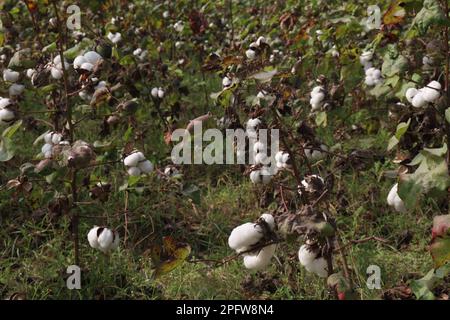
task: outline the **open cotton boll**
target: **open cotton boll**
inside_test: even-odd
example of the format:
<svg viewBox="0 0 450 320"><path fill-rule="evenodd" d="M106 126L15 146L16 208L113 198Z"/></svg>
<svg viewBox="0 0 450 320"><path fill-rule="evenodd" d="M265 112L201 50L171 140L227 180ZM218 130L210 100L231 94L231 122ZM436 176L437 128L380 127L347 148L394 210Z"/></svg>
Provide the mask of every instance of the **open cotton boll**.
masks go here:
<svg viewBox="0 0 450 320"><path fill-rule="evenodd" d="M259 151L263 151L265 148L265 147L264 143L263 143L259 141L257 141L253 146L253 150L255 153Z"/></svg>
<svg viewBox="0 0 450 320"><path fill-rule="evenodd" d="M436 81L431 81L427 86L422 89L421 90L424 100L431 103L437 100L440 96L440 91L442 87L440 83Z"/></svg>
<svg viewBox="0 0 450 320"><path fill-rule="evenodd" d="M254 129L259 125L261 124L261 120L258 118L252 118L248 120L246 126L247 129Z"/></svg>
<svg viewBox="0 0 450 320"><path fill-rule="evenodd" d="M245 53L247 58L250 60L251 60L255 59L256 55L256 52L254 50L250 49L247 49Z"/></svg>
<svg viewBox="0 0 450 320"><path fill-rule="evenodd" d="M141 153L137 152L135 152L125 157L124 161L124 165L126 166L135 167L137 166L139 162L143 160Z"/></svg>
<svg viewBox="0 0 450 320"><path fill-rule="evenodd" d="M83 56L78 56L74 59L73 63L74 69L77 69L81 67L84 63L88 62L86 58Z"/></svg>
<svg viewBox="0 0 450 320"><path fill-rule="evenodd" d="M275 158L276 162L282 162L283 152L284 151L280 151L276 153Z"/></svg>
<svg viewBox="0 0 450 320"><path fill-rule="evenodd" d="M91 72L93 70L94 66L94 65L88 62L84 62L80 67L80 69L85 70L89 72Z"/></svg>
<svg viewBox="0 0 450 320"><path fill-rule="evenodd" d="M370 62L373 58L373 52L369 51L364 51L360 56L360 63L363 65L365 65Z"/></svg>
<svg viewBox="0 0 450 320"><path fill-rule="evenodd" d="M265 164L265 163L267 160L267 155L264 153L257 153L255 156L254 161L255 159L255 164Z"/></svg>
<svg viewBox="0 0 450 320"><path fill-rule="evenodd" d="M328 265L326 260L322 257L319 258L315 259L309 264L304 267L308 270L307 271L314 273L320 277L325 279L328 275L327 269Z"/></svg>
<svg viewBox="0 0 450 320"><path fill-rule="evenodd" d="M418 91L415 95L411 102L414 108L420 108L426 105L427 101L424 99L424 95L422 91L423 90L418 90Z"/></svg>
<svg viewBox="0 0 450 320"><path fill-rule="evenodd" d="M141 174L141 170L137 167L130 167L127 169L127 173L131 176L140 176Z"/></svg>
<svg viewBox="0 0 450 320"><path fill-rule="evenodd" d="M149 173L153 171L153 164L148 160L146 160L139 163L138 167L141 171L141 172L145 173Z"/></svg>
<svg viewBox="0 0 450 320"><path fill-rule="evenodd" d="M95 249L99 248L98 238L97 234L99 227L95 226L95 227L91 229L88 233L87 238L90 246Z"/></svg>
<svg viewBox="0 0 450 320"><path fill-rule="evenodd" d="M8 106L12 103L10 99L8 98L0 98L0 109L6 108Z"/></svg>
<svg viewBox="0 0 450 320"><path fill-rule="evenodd" d="M261 215L260 219L264 220L267 224L271 230L274 230L275 226L275 222L274 218L271 214L265 213Z"/></svg>
<svg viewBox="0 0 450 320"><path fill-rule="evenodd" d="M228 242L229 247L236 251L240 250L245 247L249 247L256 244L262 239L263 235L263 231L260 225L254 223L248 222L237 227L233 229L229 237Z"/></svg>
<svg viewBox="0 0 450 320"><path fill-rule="evenodd" d="M182 32L184 28L184 23L181 21L179 21L175 23L174 26L175 31L180 32Z"/></svg>
<svg viewBox="0 0 450 320"><path fill-rule="evenodd" d="M12 111L5 108L6 109L0 109L0 125L4 125L7 124L14 119L15 116L13 112Z"/></svg>
<svg viewBox="0 0 450 320"><path fill-rule="evenodd" d="M47 143L43 145L41 149L42 154L44 154L44 156L47 152L51 152L52 150L53 145L49 143Z"/></svg>
<svg viewBox="0 0 450 320"><path fill-rule="evenodd" d="M154 98L156 98L158 97L158 88L154 87L153 89L152 87L151 94Z"/></svg>
<svg viewBox="0 0 450 320"><path fill-rule="evenodd" d="M399 197L398 192L398 183L396 183L391 189L388 194L387 198L387 202L389 206L394 207L394 209L398 212L404 212L406 211L406 207L405 207L403 202L401 198Z"/></svg>
<svg viewBox="0 0 450 320"><path fill-rule="evenodd" d="M312 262L316 257L316 253L313 252L309 250L309 246L305 244L301 246L298 252L298 256L300 264L304 266L310 265Z"/></svg>
<svg viewBox="0 0 450 320"><path fill-rule="evenodd" d="M262 249L255 253L251 254L245 254L244 257L243 262L244 260L244 265L247 269L256 270L260 270L268 266L275 252L276 248L276 244L272 244L262 248Z"/></svg>
<svg viewBox="0 0 450 320"><path fill-rule="evenodd" d="M112 231L107 228L103 228L103 229L98 237L98 247L101 251L106 252L110 249L110 247L112 244L114 239L114 235Z"/></svg>
<svg viewBox="0 0 450 320"><path fill-rule="evenodd" d="M323 93L324 89L322 86L317 86L313 88L311 92L311 97L317 95L319 93Z"/></svg>
<svg viewBox="0 0 450 320"><path fill-rule="evenodd" d="M418 92L418 90L417 89L412 87L413 88L408 88L405 93L405 96L408 101L408 102L412 103L414 97Z"/></svg>
<svg viewBox="0 0 450 320"><path fill-rule="evenodd" d="M231 79L227 77L224 77L222 80L222 84L224 88L229 87L232 83Z"/></svg>
<svg viewBox="0 0 450 320"><path fill-rule="evenodd" d="M83 56L83 57L85 60L85 62L88 62L94 65L96 64L103 59L101 55L98 53L94 51L87 51Z"/></svg>
<svg viewBox="0 0 450 320"><path fill-rule="evenodd" d="M25 86L23 85L14 83L14 84L11 85L8 90L10 96L17 96L22 94L25 88Z"/></svg>
<svg viewBox="0 0 450 320"><path fill-rule="evenodd" d="M51 75L53 79L58 80L62 78L63 77L63 73L62 70L59 69L55 67L52 67L51 70Z"/></svg>
<svg viewBox="0 0 450 320"><path fill-rule="evenodd" d="M27 68L26 74L27 78L31 79L33 76L37 71L35 69L29 68L28 70Z"/></svg>
<svg viewBox="0 0 450 320"><path fill-rule="evenodd" d="M122 38L121 33L117 32L115 33L109 32L107 36L107 37L111 42L115 44L119 42Z"/></svg>
<svg viewBox="0 0 450 320"><path fill-rule="evenodd" d="M267 44L266 38L262 36L261 36L257 39L256 44L258 47L262 45L260 44Z"/></svg>
<svg viewBox="0 0 450 320"><path fill-rule="evenodd" d="M20 75L19 72L14 71L10 69L7 69L3 71L3 78L5 82L14 82L18 81Z"/></svg>
<svg viewBox="0 0 450 320"><path fill-rule="evenodd" d="M138 48L134 50L133 53L134 56L139 56L142 52L143 50L140 48Z"/></svg>
<svg viewBox="0 0 450 320"><path fill-rule="evenodd" d="M270 182L271 181L274 174L268 167L263 167L260 172L261 180L263 184L266 184Z"/></svg>
<svg viewBox="0 0 450 320"><path fill-rule="evenodd" d="M157 91L158 98L162 99L163 98L165 93L162 88L158 88L158 93Z"/></svg>
<svg viewBox="0 0 450 320"><path fill-rule="evenodd" d="M252 183L256 184L261 182L261 174L260 170L255 170L250 173L250 179L252 182Z"/></svg>
<svg viewBox="0 0 450 320"><path fill-rule="evenodd" d="M322 92L317 92L319 93L311 94L311 101L314 103L318 103L323 101L325 97L325 94Z"/></svg>
<svg viewBox="0 0 450 320"><path fill-rule="evenodd" d="M62 138L62 134L58 133L53 133L55 134L52 134L51 142L54 144L59 144L61 142Z"/></svg>

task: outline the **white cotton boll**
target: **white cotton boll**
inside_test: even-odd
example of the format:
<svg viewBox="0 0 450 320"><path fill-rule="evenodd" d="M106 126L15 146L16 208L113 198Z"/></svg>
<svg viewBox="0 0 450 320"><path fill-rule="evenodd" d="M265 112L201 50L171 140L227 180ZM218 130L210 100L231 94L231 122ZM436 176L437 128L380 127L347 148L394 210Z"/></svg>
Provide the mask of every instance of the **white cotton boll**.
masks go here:
<svg viewBox="0 0 450 320"><path fill-rule="evenodd" d="M1 109L5 108L11 104L11 100L8 98L0 98L0 109Z"/></svg>
<svg viewBox="0 0 450 320"><path fill-rule="evenodd" d="M267 159L267 155L264 153L257 153L255 156L254 161L255 159L255 164L263 164L265 163Z"/></svg>
<svg viewBox="0 0 450 320"><path fill-rule="evenodd" d="M368 69L365 71L366 78L367 77L373 77L373 75L376 69L372 67Z"/></svg>
<svg viewBox="0 0 450 320"><path fill-rule="evenodd" d="M321 258L315 259L308 265L306 267L307 270L317 275L322 278L326 278L328 275L328 270L327 272L328 265L326 260L322 257Z"/></svg>
<svg viewBox="0 0 450 320"><path fill-rule="evenodd" d="M263 184L267 184L271 181L273 176L273 172L267 167L263 167L260 172L261 179Z"/></svg>
<svg viewBox="0 0 450 320"><path fill-rule="evenodd" d="M247 58L250 60L251 60L255 59L256 55L256 52L254 50L250 49L247 49L245 53Z"/></svg>
<svg viewBox="0 0 450 320"><path fill-rule="evenodd" d="M54 65L61 63L61 57L58 53L53 59L53 64L56 64Z"/></svg>
<svg viewBox="0 0 450 320"><path fill-rule="evenodd" d="M113 234L114 239L111 245L110 246L109 250L115 250L119 247L120 241L120 237L118 232L116 230Z"/></svg>
<svg viewBox="0 0 450 320"><path fill-rule="evenodd" d="M78 56L74 59L73 63L74 69L77 69L81 67L84 63L88 62L86 58L83 56Z"/></svg>
<svg viewBox="0 0 450 320"><path fill-rule="evenodd" d="M381 77L381 71L378 69L374 69L372 73L372 77L376 79L380 79Z"/></svg>
<svg viewBox="0 0 450 320"><path fill-rule="evenodd" d="M80 98L86 101L91 100L92 97L91 96L86 90L81 90L83 91L80 91L78 95L79 95Z"/></svg>
<svg viewBox="0 0 450 320"><path fill-rule="evenodd" d="M158 98L162 99L164 97L165 93L162 88L159 88L158 91L157 96L158 94Z"/></svg>
<svg viewBox="0 0 450 320"><path fill-rule="evenodd" d="M422 91L424 100L431 103L438 99L440 96L440 91L442 87L440 83L436 81L431 81L427 86L420 90Z"/></svg>
<svg viewBox="0 0 450 320"><path fill-rule="evenodd" d="M103 59L101 55L94 51L87 51L83 56L86 62L90 63L94 65L96 64ZM82 62L80 65L81 66Z"/></svg>
<svg viewBox="0 0 450 320"><path fill-rule="evenodd" d="M14 84L11 85L8 90L10 96L17 96L22 94L25 88L25 86L23 85L14 83Z"/></svg>
<svg viewBox="0 0 450 320"><path fill-rule="evenodd" d="M253 170L250 174L250 180L253 182L251 183L257 184L261 182L261 174L260 170Z"/></svg>
<svg viewBox="0 0 450 320"><path fill-rule="evenodd" d="M50 143L48 144L52 143L52 140L53 132L49 132L44 135L44 139L45 143Z"/></svg>
<svg viewBox="0 0 450 320"><path fill-rule="evenodd" d="M276 244L272 244L265 247L264 247L256 253L252 254L248 254L244 255L244 265L247 269L254 270L260 270L268 266L275 252L276 248Z"/></svg>
<svg viewBox="0 0 450 320"><path fill-rule="evenodd" d="M158 97L158 88L154 87L153 89L152 87L151 94L154 98L156 98Z"/></svg>
<svg viewBox="0 0 450 320"><path fill-rule="evenodd" d="M33 76L37 71L34 69L30 69L32 68L28 69L27 68L26 74L27 78L31 79Z"/></svg>
<svg viewBox="0 0 450 320"><path fill-rule="evenodd" d="M426 101L424 98L423 92L420 90L419 90L414 97L411 103L412 103L413 107L419 108L425 106L427 102Z"/></svg>
<svg viewBox="0 0 450 320"><path fill-rule="evenodd" d="M310 100L311 107L311 111L314 111L312 112L320 110L323 105L323 103L322 102L316 103L314 103L314 102Z"/></svg>
<svg viewBox="0 0 450 320"><path fill-rule="evenodd" d="M369 51L364 51L360 56L360 63L363 65L369 62L373 59L373 52Z"/></svg>
<svg viewBox="0 0 450 320"><path fill-rule="evenodd" d="M20 75L19 72L14 71L10 69L7 69L3 71L3 78L5 82L14 82L18 81Z"/></svg>
<svg viewBox="0 0 450 320"><path fill-rule="evenodd" d="M260 46L262 44L267 43L266 40L266 38L262 36L261 36L257 39L256 44L258 46Z"/></svg>
<svg viewBox="0 0 450 320"><path fill-rule="evenodd" d="M263 143L259 141L257 141L253 146L253 150L255 153L259 151L263 151L265 148L265 147L264 143Z"/></svg>
<svg viewBox="0 0 450 320"><path fill-rule="evenodd" d="M415 88L411 87L412 88L408 88L405 93L405 96L408 101L408 102L412 103L414 97L418 92L419 91Z"/></svg>
<svg viewBox="0 0 450 320"><path fill-rule="evenodd" d="M282 157L282 161L280 162L286 163L289 159L290 155L287 153L283 153Z"/></svg>
<svg viewBox="0 0 450 320"><path fill-rule="evenodd" d="M283 151L280 151L276 153L275 158L276 162L283 162L282 159L283 155Z"/></svg>
<svg viewBox="0 0 450 320"><path fill-rule="evenodd" d="M315 95L324 91L324 88L321 86L317 86L313 88L311 92L311 97Z"/></svg>
<svg viewBox="0 0 450 320"><path fill-rule="evenodd" d="M261 99L265 98L265 94L264 91L260 91L256 96L257 98Z"/></svg>
<svg viewBox="0 0 450 320"><path fill-rule="evenodd" d="M247 129L254 129L259 125L261 124L261 120L258 118L252 118L248 120L246 126Z"/></svg>
<svg viewBox="0 0 450 320"><path fill-rule="evenodd" d="M309 246L305 244L301 246L298 252L298 256L300 264L304 266L310 265L312 262L316 257L316 253L313 252L309 250Z"/></svg>
<svg viewBox="0 0 450 320"><path fill-rule="evenodd" d="M263 232L262 228L258 225L254 223L248 222L237 227L233 229L229 237L228 242L229 247L236 251L241 250L245 247L249 247L257 243L261 240L263 236Z"/></svg>
<svg viewBox="0 0 450 320"><path fill-rule="evenodd" d="M140 162L146 160L146 159L143 153L139 151L135 152L135 154L137 154L139 160L138 161Z"/></svg>
<svg viewBox="0 0 450 320"><path fill-rule="evenodd" d="M107 37L111 42L115 44L122 40L121 32L120 34L119 32L115 33L109 32L107 36Z"/></svg>
<svg viewBox="0 0 450 320"><path fill-rule="evenodd" d="M169 11L164 11L163 14L163 18L167 19L170 15Z"/></svg>
<svg viewBox="0 0 450 320"><path fill-rule="evenodd" d="M61 142L62 138L62 134L58 133L54 133L52 136L51 142L54 144L59 144Z"/></svg>
<svg viewBox="0 0 450 320"><path fill-rule="evenodd" d="M230 86L232 82L230 78L226 77L225 76L222 80L222 84L224 88L225 86L225 88Z"/></svg>
<svg viewBox="0 0 450 320"><path fill-rule="evenodd" d="M41 149L42 154L46 155L45 154L52 151L53 145L49 143L47 143L43 145Z"/></svg>
<svg viewBox="0 0 450 320"><path fill-rule="evenodd" d="M62 70L58 69L59 68L52 67L51 70L51 74L52 78L58 80L62 78L63 77L63 73Z"/></svg>
<svg viewBox="0 0 450 320"><path fill-rule="evenodd" d="M182 32L184 28L184 25L182 21L179 21L175 23L174 26L175 31L180 32Z"/></svg>
<svg viewBox="0 0 450 320"><path fill-rule="evenodd" d="M428 56L424 56L422 60L423 65L426 66L431 66L433 63L434 62L432 58Z"/></svg>
<svg viewBox="0 0 450 320"><path fill-rule="evenodd" d="M103 88L107 86L107 82L105 81L101 81L93 88L96 90Z"/></svg>
<svg viewBox="0 0 450 320"><path fill-rule="evenodd" d="M142 52L143 50L140 48L138 48L134 50L133 53L134 56L139 56Z"/></svg>
<svg viewBox="0 0 450 320"><path fill-rule="evenodd" d="M149 173L153 171L153 164L148 160L146 160L139 163L138 167L141 171L141 172L145 173Z"/></svg>
<svg viewBox="0 0 450 320"><path fill-rule="evenodd" d="M12 111L5 108L6 109L0 109L0 125L2 125L6 124L10 121L14 119L15 116L13 112Z"/></svg>
<svg viewBox="0 0 450 320"><path fill-rule="evenodd" d="M260 218L264 220L267 224L269 226L270 230L274 230L275 228L275 221L274 217L271 214L265 213L263 214L262 214Z"/></svg>
<svg viewBox="0 0 450 320"><path fill-rule="evenodd" d="M319 92L311 95L311 99L312 103L319 103L323 101L325 97L325 94L323 92Z"/></svg>
<svg viewBox="0 0 450 320"><path fill-rule="evenodd" d="M94 66L95 65L90 64L92 63L86 62L84 63L80 66L80 69L85 70L89 72L91 72L93 70Z"/></svg>
<svg viewBox="0 0 450 320"><path fill-rule="evenodd" d="M139 154L136 152L131 154L126 157L125 157L124 161L124 165L127 166L132 167L136 167L138 164L141 158Z"/></svg>
<svg viewBox="0 0 450 320"><path fill-rule="evenodd" d="M137 167L130 167L127 169L127 173L131 176L140 176L141 174L141 170Z"/></svg>
<svg viewBox="0 0 450 320"><path fill-rule="evenodd" d="M114 235L112 231L107 228L104 228L98 237L98 247L101 251L105 252L109 250L112 243L113 243Z"/></svg>
<svg viewBox="0 0 450 320"><path fill-rule="evenodd" d="M374 78L370 77L372 76L367 76L365 79L365 84L368 86L373 86L375 85L375 81Z"/></svg>
<svg viewBox="0 0 450 320"><path fill-rule="evenodd" d="M97 232L99 228L100 227L95 226L95 227L91 229L88 233L87 237L89 244L92 248L97 249L99 246Z"/></svg>

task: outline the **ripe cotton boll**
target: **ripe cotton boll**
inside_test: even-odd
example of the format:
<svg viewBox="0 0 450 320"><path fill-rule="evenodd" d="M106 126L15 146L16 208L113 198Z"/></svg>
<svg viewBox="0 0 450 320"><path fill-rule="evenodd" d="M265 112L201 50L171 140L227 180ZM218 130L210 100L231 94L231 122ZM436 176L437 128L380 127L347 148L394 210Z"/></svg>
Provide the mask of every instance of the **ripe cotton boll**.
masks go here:
<svg viewBox="0 0 450 320"><path fill-rule="evenodd" d="M49 143L47 143L43 145L41 149L42 154L44 154L44 155L48 153L49 152L51 152L53 145Z"/></svg>
<svg viewBox="0 0 450 320"><path fill-rule="evenodd" d="M15 115L14 114L11 110L4 108L5 109L0 109L0 125L4 125L7 124L14 119Z"/></svg>
<svg viewBox="0 0 450 320"><path fill-rule="evenodd" d="M261 174L260 170L253 170L250 174L250 180L253 182L251 183L257 184L261 182Z"/></svg>
<svg viewBox="0 0 450 320"><path fill-rule="evenodd" d="M262 45L263 44L267 44L266 38L262 36L261 36L257 39L256 44L258 47Z"/></svg>
<svg viewBox="0 0 450 320"><path fill-rule="evenodd" d="M61 142L62 138L62 134L58 133L53 133L52 135L51 142L54 144L59 144Z"/></svg>
<svg viewBox="0 0 450 320"><path fill-rule="evenodd" d="M275 156L275 160L276 162L280 162L280 163L284 161L282 161L283 155L283 151L278 151L280 152L277 152Z"/></svg>
<svg viewBox="0 0 450 320"><path fill-rule="evenodd" d="M83 56L83 57L85 60L85 62L88 62L94 65L103 60L103 59L101 55L94 51L87 51ZM80 65L81 67L81 64Z"/></svg>
<svg viewBox="0 0 450 320"><path fill-rule="evenodd" d="M274 218L271 214L265 213L261 215L260 219L264 220L267 224L269 226L270 230L274 230L275 228L275 222Z"/></svg>
<svg viewBox="0 0 450 320"><path fill-rule="evenodd" d="M328 265L326 260L323 257L315 259L308 265L304 267L308 270L307 271L314 273L320 277L322 278L326 278L328 276L327 267Z"/></svg>
<svg viewBox="0 0 450 320"><path fill-rule="evenodd" d="M133 53L134 56L139 56L142 52L143 50L140 48L138 48L134 50Z"/></svg>
<svg viewBox="0 0 450 320"><path fill-rule="evenodd" d="M153 171L153 164L148 160L146 160L139 163L138 167L141 171L141 172L145 173L149 173Z"/></svg>
<svg viewBox="0 0 450 320"><path fill-rule="evenodd" d="M93 70L94 66L95 65L90 64L92 63L86 62L84 63L80 66L80 69L90 72Z"/></svg>
<svg viewBox="0 0 450 320"><path fill-rule="evenodd" d="M141 170L137 167L130 167L127 169L127 173L131 176L140 176L141 174Z"/></svg>
<svg viewBox="0 0 450 320"><path fill-rule="evenodd" d="M162 99L164 97L165 93L162 88L158 88L158 93L157 91L158 98Z"/></svg>
<svg viewBox="0 0 450 320"><path fill-rule="evenodd" d="M1 109L5 108L11 104L11 100L7 98L0 98L0 109Z"/></svg>
<svg viewBox="0 0 450 320"><path fill-rule="evenodd" d="M232 83L231 79L227 77L224 77L222 80L222 84L224 88L225 88L229 87Z"/></svg>
<svg viewBox="0 0 450 320"><path fill-rule="evenodd" d="M257 153L255 156L254 161L255 159L255 164L263 164L265 163L267 159L267 155L264 153Z"/></svg>
<svg viewBox="0 0 450 320"><path fill-rule="evenodd" d="M373 58L373 52L369 51L364 51L360 56L360 63L363 65L367 65Z"/></svg>
<svg viewBox="0 0 450 320"><path fill-rule="evenodd" d="M78 56L74 59L73 63L74 69L77 69L81 67L84 63L88 62L85 58L84 56Z"/></svg>
<svg viewBox="0 0 450 320"><path fill-rule="evenodd" d="M264 143L263 143L259 141L257 141L253 146L253 150L256 154L258 151L262 151L266 148L265 147Z"/></svg>
<svg viewBox="0 0 450 320"><path fill-rule="evenodd" d="M247 129L254 129L259 125L261 124L261 120L258 118L252 118L248 120L246 126Z"/></svg>
<svg viewBox="0 0 450 320"><path fill-rule="evenodd" d="M58 69L59 68L52 67L51 70L51 75L53 79L58 80L62 78L63 77L63 73L62 70Z"/></svg>
<svg viewBox="0 0 450 320"><path fill-rule="evenodd" d="M298 254L300 264L304 266L310 265L312 263L316 256L316 252L315 254L314 252L309 250L310 247L307 245L305 244L300 247Z"/></svg>
<svg viewBox="0 0 450 320"><path fill-rule="evenodd" d="M115 44L121 41L122 38L121 33L117 32L115 33L109 32L107 36L107 37L111 42Z"/></svg>
<svg viewBox="0 0 450 320"><path fill-rule="evenodd" d="M389 206L394 207L394 209L398 212L406 212L406 208L402 199L399 197L398 192L398 183L396 183L391 189L387 197L387 202Z"/></svg>
<svg viewBox="0 0 450 320"><path fill-rule="evenodd" d="M405 96L408 101L408 102L412 103L414 97L418 92L419 91L415 88L408 88L406 92L405 91Z"/></svg>
<svg viewBox="0 0 450 320"><path fill-rule="evenodd" d="M23 85L14 83L14 84L11 85L8 90L10 96L17 96L22 94L25 88L25 86Z"/></svg>
<svg viewBox="0 0 450 320"><path fill-rule="evenodd" d="M163 15L163 18L167 19L170 15L171 14L167 11L164 11L162 17Z"/></svg>
<svg viewBox="0 0 450 320"><path fill-rule="evenodd" d="M275 252L276 248L276 244L272 244L262 248L262 249L255 253L247 254L244 255L244 265L247 269L256 270L260 270L268 266Z"/></svg>
<svg viewBox="0 0 450 320"><path fill-rule="evenodd" d="M247 58L250 60L251 60L255 59L256 55L256 52L254 50L250 49L247 49L245 53Z"/></svg>
<svg viewBox="0 0 450 320"><path fill-rule="evenodd" d="M152 88L151 93L151 95L155 98L159 97L158 96L158 88L154 87L156 88Z"/></svg>
<svg viewBox="0 0 450 320"><path fill-rule="evenodd" d="M88 233L87 237L89 244L92 248L97 249L99 248L98 237L97 233L99 228L100 227L95 226L95 227L91 229Z"/></svg>
<svg viewBox="0 0 450 320"><path fill-rule="evenodd" d="M174 28L176 32L182 32L184 28L184 23L181 21L179 21L174 24Z"/></svg>
<svg viewBox="0 0 450 320"><path fill-rule="evenodd" d="M267 167L263 167L260 172L261 180L263 184L267 184L271 181L273 174L269 168Z"/></svg>
<svg viewBox="0 0 450 320"><path fill-rule="evenodd" d="M138 151L127 156L124 160L124 165L127 166L132 167L136 167L141 159L141 157L139 153L138 155Z"/></svg>
<svg viewBox="0 0 450 320"><path fill-rule="evenodd" d="M233 229L229 237L228 242L229 247L234 250L238 251L256 244L262 239L263 235L263 231L261 227L257 224L249 222L237 227Z"/></svg>
<svg viewBox="0 0 450 320"><path fill-rule="evenodd" d="M19 72L14 71L10 69L7 69L3 71L3 78L5 82L13 82L13 83L18 81L20 75Z"/></svg>
<svg viewBox="0 0 450 320"><path fill-rule="evenodd" d="M313 88L311 92L311 97L317 95L319 93L323 92L324 90L325 89L321 86L317 86Z"/></svg>
<svg viewBox="0 0 450 320"><path fill-rule="evenodd" d="M106 252L110 249L111 244L112 244L114 239L114 235L112 231L106 228L103 228L100 233L98 237L98 247L101 251Z"/></svg>
<svg viewBox="0 0 450 320"><path fill-rule="evenodd" d="M426 101L424 98L423 92L420 90L419 90L414 97L411 102L414 108L420 108L426 105L427 102Z"/></svg>
<svg viewBox="0 0 450 320"><path fill-rule="evenodd" d="M436 101L440 96L440 91L442 87L440 83L436 81L431 81L427 86L422 89L421 89L423 96L424 100L431 103Z"/></svg>
<svg viewBox="0 0 450 320"><path fill-rule="evenodd" d="M37 71L34 69L30 69L32 68L28 69L27 68L26 74L27 78L31 79L33 76Z"/></svg>

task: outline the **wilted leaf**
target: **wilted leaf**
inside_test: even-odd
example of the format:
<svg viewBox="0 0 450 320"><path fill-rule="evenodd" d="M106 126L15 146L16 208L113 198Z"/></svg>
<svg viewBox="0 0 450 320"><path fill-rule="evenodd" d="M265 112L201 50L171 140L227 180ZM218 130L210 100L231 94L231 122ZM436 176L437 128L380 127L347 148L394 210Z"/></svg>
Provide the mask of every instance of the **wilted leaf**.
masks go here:
<svg viewBox="0 0 450 320"><path fill-rule="evenodd" d="M388 25L398 24L398 23L402 22L406 14L406 12L404 8L403 9L404 4L404 0L397 0L391 4L386 12L384 13L383 18L383 24Z"/></svg>
<svg viewBox="0 0 450 320"><path fill-rule="evenodd" d="M182 243L178 243L171 237L164 237L162 250L157 247L152 247L152 255L155 259L153 261L156 265L155 272L154 276L157 277L168 273L172 271L179 266L186 260L190 253L191 249L189 245Z"/></svg>
<svg viewBox="0 0 450 320"><path fill-rule="evenodd" d="M444 237L438 237L434 239L432 244L430 246L430 253L431 253L436 269L442 266L446 263L450 261L450 236L446 236Z"/></svg>

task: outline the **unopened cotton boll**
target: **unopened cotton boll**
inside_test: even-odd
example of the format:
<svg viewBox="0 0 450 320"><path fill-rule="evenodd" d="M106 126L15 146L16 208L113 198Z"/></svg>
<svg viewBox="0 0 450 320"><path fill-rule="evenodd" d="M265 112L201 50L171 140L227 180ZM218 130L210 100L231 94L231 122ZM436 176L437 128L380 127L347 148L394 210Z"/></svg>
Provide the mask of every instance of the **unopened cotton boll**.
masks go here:
<svg viewBox="0 0 450 320"><path fill-rule="evenodd" d="M251 60L255 59L256 55L256 52L254 50L250 49L247 49L245 53L247 58L250 60Z"/></svg>
<svg viewBox="0 0 450 320"><path fill-rule="evenodd" d="M258 252L249 254L245 254L243 259L244 263L244 265L247 269L256 270L260 270L268 266L275 252L276 248L276 244L272 244L264 247L260 250Z"/></svg>
<svg viewBox="0 0 450 320"><path fill-rule="evenodd" d="M153 171L153 164L148 160L146 160L139 163L138 167L141 171L141 172L145 173L149 173Z"/></svg>
<svg viewBox="0 0 450 320"><path fill-rule="evenodd" d="M7 69L3 71L3 78L5 82L13 82L13 83L18 81L20 75L19 72L14 71L10 69Z"/></svg>
<svg viewBox="0 0 450 320"><path fill-rule="evenodd" d="M224 77L222 80L222 84L224 88L229 87L232 83L231 79L227 77Z"/></svg>
<svg viewBox="0 0 450 320"><path fill-rule="evenodd" d="M22 94L25 88L25 86L23 85L14 83L14 84L11 85L8 90L10 96L17 96Z"/></svg>
<svg viewBox="0 0 450 320"><path fill-rule="evenodd" d="M408 102L412 103L414 97L418 92L418 90L417 89L412 87L413 88L408 88L405 93L405 96L408 101Z"/></svg>
<svg viewBox="0 0 450 320"><path fill-rule="evenodd" d="M127 173L131 176L140 176L141 174L141 170L137 167L130 167L127 169Z"/></svg>
<svg viewBox="0 0 450 320"><path fill-rule="evenodd" d="M229 247L234 250L238 251L245 251L246 248L248 248L257 243L262 239L263 235L263 230L259 225L254 223L248 222L237 227L233 229L229 237L228 242Z"/></svg>

